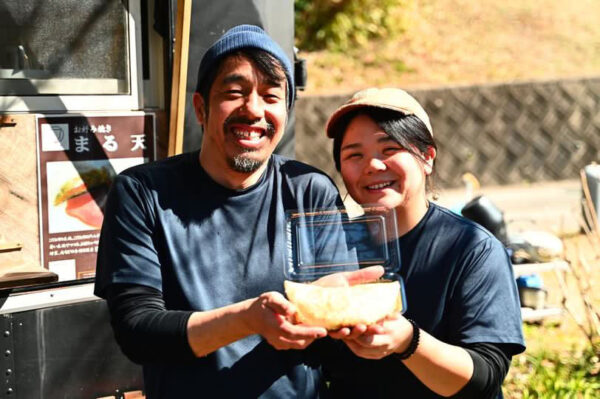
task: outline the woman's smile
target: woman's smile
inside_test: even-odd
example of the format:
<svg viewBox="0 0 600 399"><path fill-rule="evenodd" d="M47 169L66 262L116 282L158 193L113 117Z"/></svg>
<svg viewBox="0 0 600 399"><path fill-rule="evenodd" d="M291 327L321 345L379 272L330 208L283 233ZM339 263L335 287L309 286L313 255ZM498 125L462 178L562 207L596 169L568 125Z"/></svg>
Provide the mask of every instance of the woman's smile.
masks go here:
<svg viewBox="0 0 600 399"><path fill-rule="evenodd" d="M391 188L394 182L392 181L386 181L388 182L383 182L372 184L365 186L366 189L370 191L375 192L382 191L387 188Z"/></svg>
<svg viewBox="0 0 600 399"><path fill-rule="evenodd" d="M349 193L357 202L365 204L381 205L390 209L401 206L406 207L409 212L412 205L411 199L425 196L425 175L421 161L403 148L388 135L369 117L365 115L358 115L349 123L341 145L341 173Z"/></svg>

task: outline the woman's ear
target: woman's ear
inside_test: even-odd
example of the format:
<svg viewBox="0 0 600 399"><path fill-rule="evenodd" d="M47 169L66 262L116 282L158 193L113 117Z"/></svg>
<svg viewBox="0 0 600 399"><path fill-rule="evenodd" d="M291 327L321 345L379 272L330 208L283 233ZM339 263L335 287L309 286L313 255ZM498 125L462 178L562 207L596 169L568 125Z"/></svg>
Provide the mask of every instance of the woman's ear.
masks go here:
<svg viewBox="0 0 600 399"><path fill-rule="evenodd" d="M202 125L206 122L205 111L205 107L204 100L201 95L197 92L196 91L193 95L193 102L195 114L197 119L198 123Z"/></svg>
<svg viewBox="0 0 600 399"><path fill-rule="evenodd" d="M433 166L436 155L436 151L434 147L430 146L428 146L426 151L423 155L424 163L425 161L424 170L426 175L430 175L433 171Z"/></svg>

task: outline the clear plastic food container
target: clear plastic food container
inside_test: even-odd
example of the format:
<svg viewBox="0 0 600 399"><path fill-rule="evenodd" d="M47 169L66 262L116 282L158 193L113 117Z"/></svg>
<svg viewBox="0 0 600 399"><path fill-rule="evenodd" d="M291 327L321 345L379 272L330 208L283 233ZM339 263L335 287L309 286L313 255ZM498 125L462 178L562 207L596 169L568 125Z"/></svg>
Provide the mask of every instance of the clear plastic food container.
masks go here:
<svg viewBox="0 0 600 399"><path fill-rule="evenodd" d="M406 309L406 303L403 280L399 274L401 263L395 212L374 206L361 207L360 213L351 215L346 209L335 209L317 210L305 212L291 211L287 212L287 258L284 273L287 280L294 282L310 283L333 273L352 271L380 264L386 272L377 283L398 281L403 313Z"/></svg>

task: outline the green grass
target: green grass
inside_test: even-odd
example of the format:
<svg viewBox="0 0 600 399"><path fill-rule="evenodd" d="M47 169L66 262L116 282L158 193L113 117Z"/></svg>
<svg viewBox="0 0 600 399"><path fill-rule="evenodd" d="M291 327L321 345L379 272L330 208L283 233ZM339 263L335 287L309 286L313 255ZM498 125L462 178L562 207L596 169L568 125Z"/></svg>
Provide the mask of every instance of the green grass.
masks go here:
<svg viewBox="0 0 600 399"><path fill-rule="evenodd" d="M587 346L583 351L573 348L567 351L560 352L543 349L533 353L526 353L513 358L511 370L504 384L503 390L506 398L536 398L553 399L574 398L591 399L600 397L600 365L598 349Z"/></svg>

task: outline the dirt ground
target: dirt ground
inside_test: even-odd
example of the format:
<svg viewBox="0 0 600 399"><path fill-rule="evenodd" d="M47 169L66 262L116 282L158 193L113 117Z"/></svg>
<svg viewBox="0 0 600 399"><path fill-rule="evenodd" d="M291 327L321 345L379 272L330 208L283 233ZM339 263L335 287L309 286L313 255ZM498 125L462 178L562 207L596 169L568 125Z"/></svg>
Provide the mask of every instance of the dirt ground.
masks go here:
<svg viewBox="0 0 600 399"><path fill-rule="evenodd" d="M406 0L397 20L406 27L402 36L370 43L367 48L342 54L323 51L308 53L300 51L300 55L308 61L308 87L301 95L347 93L369 86L397 86L406 88L426 86L502 82L520 80L537 80L600 75L600 2L596 0L543 0L533 1L511 0Z"/></svg>

